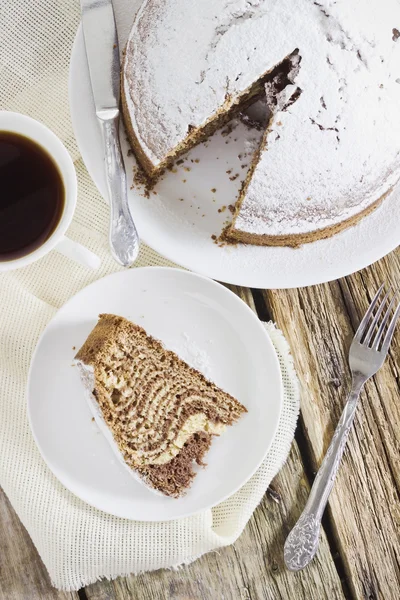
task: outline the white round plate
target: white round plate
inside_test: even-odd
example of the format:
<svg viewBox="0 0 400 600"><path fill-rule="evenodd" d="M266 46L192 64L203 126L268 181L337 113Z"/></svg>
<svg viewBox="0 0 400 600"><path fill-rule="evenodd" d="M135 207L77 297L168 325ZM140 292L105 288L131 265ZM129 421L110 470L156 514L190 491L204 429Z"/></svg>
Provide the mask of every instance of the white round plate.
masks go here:
<svg viewBox="0 0 400 600"><path fill-rule="evenodd" d="M231 495L247 481L259 466L268 451L277 429L282 403L282 382L277 356L267 333L256 316L243 301L221 285L203 277L177 269L149 267L116 273L98 281L85 288L62 307L43 333L32 360L28 384L28 414L34 437L45 461L56 476L69 490L93 506L120 517L148 521L168 520L185 516L210 508ZM124 465L119 462L105 437L92 420L92 414L87 404L77 368L72 366L74 356L96 323L98 314L104 312L123 316L145 327L148 332L165 343L166 347L174 350L191 365L200 369L218 385L233 395L247 407L248 413L220 437L215 438L207 457L208 467L200 469L188 494L183 499L173 499L157 495L132 477Z"/></svg>
<svg viewBox="0 0 400 600"><path fill-rule="evenodd" d="M207 147L203 144L192 150L184 164L179 166L176 173L171 172L156 186L157 194L145 199L136 188L128 191L131 209L141 237L147 244L164 256L180 265L218 280L245 286L260 288L284 288L305 286L335 279L349 274L374 262L395 248L400 242L399 189L386 199L380 208L357 225L331 238L305 245L297 249L238 245L220 248L214 243L210 236L219 234L229 213L217 210L233 203L247 169L242 169L238 155L244 153L244 138L251 135L242 124L229 135L223 137L219 131L209 141ZM70 70L70 105L73 124L80 151L90 174L103 197L107 198L101 137L96 119L81 27L77 34L72 54ZM113 0L115 10L121 49L124 47L135 12L141 4L140 0ZM128 155L128 143L121 127L121 139L128 176L128 182L132 183L135 158ZM229 179L239 172L240 177L233 181Z"/></svg>

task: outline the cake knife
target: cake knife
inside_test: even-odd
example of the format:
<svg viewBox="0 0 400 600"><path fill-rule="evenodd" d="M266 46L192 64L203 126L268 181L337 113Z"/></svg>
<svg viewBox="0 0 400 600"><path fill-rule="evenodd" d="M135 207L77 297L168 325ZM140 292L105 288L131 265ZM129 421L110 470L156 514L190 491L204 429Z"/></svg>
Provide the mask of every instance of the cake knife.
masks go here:
<svg viewBox="0 0 400 600"><path fill-rule="evenodd" d="M82 22L86 52L95 107L102 134L104 144L105 168L111 215L110 216L109 241L112 255L119 264L126 267L131 266L137 257L139 249L139 237L128 206L126 173L121 151L119 136L120 67L118 40L113 8L111 0L81 0Z"/></svg>

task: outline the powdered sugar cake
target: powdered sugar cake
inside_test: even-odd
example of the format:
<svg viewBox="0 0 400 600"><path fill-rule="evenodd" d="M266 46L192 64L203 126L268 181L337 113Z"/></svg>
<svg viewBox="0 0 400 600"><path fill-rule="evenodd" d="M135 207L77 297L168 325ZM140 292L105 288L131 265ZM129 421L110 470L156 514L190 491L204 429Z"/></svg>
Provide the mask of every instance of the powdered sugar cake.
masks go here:
<svg viewBox="0 0 400 600"><path fill-rule="evenodd" d="M331 235L354 223L377 206L399 179L400 89L400 4L395 0L380 1L345 0L312 2L308 0L203 0L199 2L184 0L146 0L138 13L128 41L122 76L123 111L130 139L139 160L149 175L156 177L166 165L231 118L234 113L265 93L272 115L261 146L257 151L237 205L233 224L225 233L228 240L260 244L295 245Z"/></svg>
<svg viewBox="0 0 400 600"><path fill-rule="evenodd" d="M188 365L173 352L166 350L160 342L146 334L145 330L121 317L105 314L100 316L99 321L76 356L90 406L98 423L121 460L132 473L153 489L167 496L178 497L184 495L195 476L194 464L203 465L203 459L211 444L213 436L221 434L227 425L232 425L246 410L244 406Z"/></svg>

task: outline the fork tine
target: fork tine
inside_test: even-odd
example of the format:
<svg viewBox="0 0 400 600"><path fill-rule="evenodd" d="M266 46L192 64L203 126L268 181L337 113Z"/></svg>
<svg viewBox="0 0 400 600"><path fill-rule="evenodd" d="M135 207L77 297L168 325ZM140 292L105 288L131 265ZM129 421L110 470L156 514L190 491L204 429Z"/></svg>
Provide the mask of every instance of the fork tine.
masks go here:
<svg viewBox="0 0 400 600"><path fill-rule="evenodd" d="M370 318L371 318L374 309L376 305L384 286L383 283L378 290L368 309L361 322L355 334L354 339L358 342L360 342Z"/></svg>
<svg viewBox="0 0 400 600"><path fill-rule="evenodd" d="M376 350L378 349L379 345L380 342L383 336L384 330L389 320L390 314L391 314L391 310L394 304L397 297L397 291L396 291L389 305L381 323L375 336L372 343L372 348Z"/></svg>
<svg viewBox="0 0 400 600"><path fill-rule="evenodd" d="M371 323L363 342L364 345L368 345L371 339L373 333L378 323L378 320L382 312L389 297L391 290L392 290L392 286L390 286L381 303Z"/></svg>
<svg viewBox="0 0 400 600"><path fill-rule="evenodd" d="M381 352L385 353L386 354L387 353L394 333L395 327L400 315L400 303L399 303L390 324L383 343Z"/></svg>

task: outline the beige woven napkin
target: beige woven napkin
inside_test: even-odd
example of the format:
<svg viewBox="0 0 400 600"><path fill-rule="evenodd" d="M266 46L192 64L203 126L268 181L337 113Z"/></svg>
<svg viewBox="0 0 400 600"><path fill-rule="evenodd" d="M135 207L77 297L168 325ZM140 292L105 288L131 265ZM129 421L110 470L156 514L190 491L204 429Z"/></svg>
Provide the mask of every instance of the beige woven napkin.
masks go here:
<svg viewBox="0 0 400 600"><path fill-rule="evenodd" d="M167 523L141 523L113 517L90 507L65 489L51 473L41 458L32 438L26 415L25 385L31 356L40 333L59 308L70 296L95 279L118 269L109 254L107 239L108 209L91 181L79 156L69 117L67 82L70 51L79 20L78 0L10 0L1 4L0 37L0 108L26 113L46 123L64 142L74 159L79 181L78 211L67 235L84 244L102 258L100 271L92 272L71 262L55 252L27 268L0 276L0 482L34 542L56 587L68 590L77 589L98 579L188 563L206 552L234 542L239 536L270 482L285 460L292 440L299 407L298 385L287 345L281 333L270 323L267 328L279 356L285 389L283 410L277 435L269 454L258 471L240 491L217 507L195 516ZM142 247L137 265L168 265L167 261L147 247Z"/></svg>

